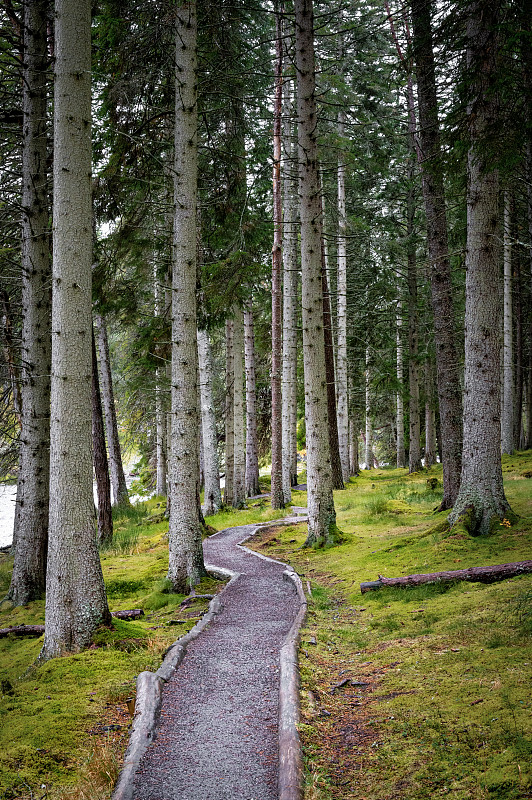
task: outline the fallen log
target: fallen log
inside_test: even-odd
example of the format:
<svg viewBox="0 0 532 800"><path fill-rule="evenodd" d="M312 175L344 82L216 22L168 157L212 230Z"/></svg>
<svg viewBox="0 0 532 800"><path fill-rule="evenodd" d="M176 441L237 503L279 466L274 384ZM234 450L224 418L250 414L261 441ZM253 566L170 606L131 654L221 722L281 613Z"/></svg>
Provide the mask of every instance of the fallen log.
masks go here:
<svg viewBox="0 0 532 800"><path fill-rule="evenodd" d="M45 631L45 625L19 625L6 628L0 629L0 638L4 638L11 634L17 636L41 636Z"/></svg>
<svg viewBox="0 0 532 800"><path fill-rule="evenodd" d="M433 583L461 581L492 583L508 579L523 574L532 573L532 560L450 571L422 574L414 574L396 578L388 578L379 575L377 581L364 582L360 584L361 594L385 587L410 587Z"/></svg>
<svg viewBox="0 0 532 800"><path fill-rule="evenodd" d="M45 633L45 625L19 625L1 629L0 630L0 638L4 638L9 635L22 636L33 636L38 637ZM144 611L141 609L132 609L112 612L112 616L119 619L127 621L134 620L144 616Z"/></svg>
<svg viewBox="0 0 532 800"><path fill-rule="evenodd" d="M134 609L130 610L125 610L112 612L112 616L119 619L127 621L134 620L144 616L144 611L141 609Z"/></svg>

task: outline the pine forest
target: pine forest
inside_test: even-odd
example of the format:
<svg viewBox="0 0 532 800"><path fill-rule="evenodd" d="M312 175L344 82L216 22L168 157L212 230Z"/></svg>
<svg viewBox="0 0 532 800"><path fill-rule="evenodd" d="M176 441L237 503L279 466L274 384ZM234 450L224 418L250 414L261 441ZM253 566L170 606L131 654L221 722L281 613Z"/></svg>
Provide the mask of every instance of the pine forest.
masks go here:
<svg viewBox="0 0 532 800"><path fill-rule="evenodd" d="M515 800L532 796L530 701L532 621L532 1L526 0L49 0L2 0L0 21L0 798L30 800L405 800Z"/></svg>

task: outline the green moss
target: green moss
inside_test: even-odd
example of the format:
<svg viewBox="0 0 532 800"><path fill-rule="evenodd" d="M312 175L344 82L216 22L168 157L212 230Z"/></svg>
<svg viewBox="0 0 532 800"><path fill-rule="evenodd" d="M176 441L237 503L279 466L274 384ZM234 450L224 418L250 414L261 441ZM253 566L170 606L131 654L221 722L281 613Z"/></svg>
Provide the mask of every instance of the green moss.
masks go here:
<svg viewBox="0 0 532 800"><path fill-rule="evenodd" d="M336 497L338 525L351 535L338 548L301 551L305 528L278 531L268 553L289 560L313 590L300 648L303 722L300 730L304 745L306 772L305 800L320 798L382 800L395 796L407 800L427 800L435 796L447 796L455 800L492 800L527 796L532 790L530 743L532 736L529 689L532 671L532 575L490 585L464 583L427 585L404 589L386 589L360 596L359 583L382 574L390 577L529 559L532 530L532 505L528 481L520 476L532 459L531 452L513 458L505 475L505 490L511 506L520 514L518 521L499 526L493 536L473 537L459 522L450 529L445 511L435 516L426 476L408 476L405 471L381 470L364 473ZM330 689L347 677L368 683L368 689L345 688L332 694ZM400 514L390 513L395 503L399 503ZM442 469L438 467L431 473L439 477Z"/></svg>
<svg viewBox="0 0 532 800"><path fill-rule="evenodd" d="M141 509L120 509L115 519L129 547L113 547L100 554L111 610L145 608L146 616L131 622L114 619L111 628L101 627L94 634L92 648L81 653L50 661L37 669L33 665L42 646L43 636L37 639L9 637L0 641L0 798L42 796L41 783L46 785L49 798L65 797L62 786L74 787L82 779L88 784L84 797L91 797L97 770L103 769L110 786L120 764L121 751L127 742L127 726L117 747L105 741L101 744L86 733L104 722L111 707L124 705L125 699L134 695L136 674L147 669L157 669L168 646L193 626L199 616L207 610L208 600L198 601L181 613L179 605L184 596L169 594L165 576L168 568L167 522L145 523L146 512L152 513L152 500ZM0 610L0 627L21 624L42 624L44 620L44 601L37 601L18 609L5 602ZM12 559L0 554L0 584L8 589ZM208 576L201 582L197 593L212 594L220 588L220 582ZM178 617L184 623L174 627L166 624ZM161 597L163 601L159 608L153 597ZM108 796L102 789L101 797Z"/></svg>

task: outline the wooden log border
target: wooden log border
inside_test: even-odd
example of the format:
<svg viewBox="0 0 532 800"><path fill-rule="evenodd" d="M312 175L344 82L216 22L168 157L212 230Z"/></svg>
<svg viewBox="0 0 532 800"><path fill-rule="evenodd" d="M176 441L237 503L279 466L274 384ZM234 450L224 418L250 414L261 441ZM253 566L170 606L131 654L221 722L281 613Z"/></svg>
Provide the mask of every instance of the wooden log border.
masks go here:
<svg viewBox="0 0 532 800"><path fill-rule="evenodd" d="M238 546L257 557L282 564L287 568L282 576L294 583L301 604L300 608L281 649L279 707L279 800L301 800L302 759L300 739L297 727L299 720L299 671L297 657L297 649L300 628L306 615L307 604L299 576L287 565L242 546L242 542L249 540L260 530L307 521L301 516L251 525ZM112 800L133 800L134 778L142 757L153 739L161 711L163 684L171 678L184 657L187 646L224 609L220 597L228 586L239 578L240 573L205 564L206 570L216 577L231 577L225 588L211 600L208 611L189 633L175 641L168 649L161 665L155 673L147 671L140 673L137 678L137 691L134 716L122 769L112 795Z"/></svg>

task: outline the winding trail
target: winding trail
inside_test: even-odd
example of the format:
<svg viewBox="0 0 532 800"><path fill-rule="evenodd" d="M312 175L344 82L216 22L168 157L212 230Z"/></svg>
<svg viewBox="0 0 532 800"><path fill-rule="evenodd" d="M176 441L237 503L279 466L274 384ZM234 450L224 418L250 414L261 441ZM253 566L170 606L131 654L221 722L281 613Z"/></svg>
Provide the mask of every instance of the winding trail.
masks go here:
<svg viewBox="0 0 532 800"><path fill-rule="evenodd" d="M136 800L276 800L278 796L279 734L278 729L279 675L279 652L300 608L300 602L293 582L282 577L286 566L257 556L237 546L262 526L248 525L223 530L204 541L205 562L210 566L239 573L221 594L223 609L200 635L188 644L186 655L173 676L164 686L161 712L154 739L143 756L135 775L132 797Z"/></svg>

